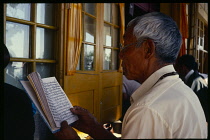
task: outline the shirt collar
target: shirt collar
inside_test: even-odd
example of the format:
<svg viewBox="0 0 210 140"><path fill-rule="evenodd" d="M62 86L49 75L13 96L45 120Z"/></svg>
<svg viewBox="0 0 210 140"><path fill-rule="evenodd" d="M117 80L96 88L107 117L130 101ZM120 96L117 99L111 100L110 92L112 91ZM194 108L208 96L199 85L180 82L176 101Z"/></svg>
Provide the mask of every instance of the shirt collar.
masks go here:
<svg viewBox="0 0 210 140"><path fill-rule="evenodd" d="M147 93L147 91L151 89L161 76L167 73L175 71L174 67L172 66L174 65L169 65L165 66L161 68L155 72L151 75L150 76L150 77L146 79L138 89L132 94L130 100L132 105L132 103L133 103L146 93Z"/></svg>
<svg viewBox="0 0 210 140"><path fill-rule="evenodd" d="M193 68L192 70L189 71L185 77L185 81L186 83L189 78L194 72Z"/></svg>

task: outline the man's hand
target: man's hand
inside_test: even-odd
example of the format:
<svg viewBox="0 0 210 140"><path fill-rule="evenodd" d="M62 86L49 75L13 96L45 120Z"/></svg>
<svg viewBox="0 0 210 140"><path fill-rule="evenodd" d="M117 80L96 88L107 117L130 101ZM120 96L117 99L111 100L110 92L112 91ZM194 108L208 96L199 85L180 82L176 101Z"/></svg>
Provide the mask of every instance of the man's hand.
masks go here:
<svg viewBox="0 0 210 140"><path fill-rule="evenodd" d="M73 106L75 107L70 109L72 113L78 115L78 117L79 119L73 124L73 128L74 127L80 131L85 132L83 133L91 134L91 132L98 124L99 126L99 124L94 116L87 110L83 108L78 106Z"/></svg>
<svg viewBox="0 0 210 140"><path fill-rule="evenodd" d="M63 140L76 139L80 139L80 138L77 134L75 130L70 126L68 125L67 121L63 121L61 124L61 128L60 131L55 133L54 136L59 140Z"/></svg>
<svg viewBox="0 0 210 140"><path fill-rule="evenodd" d="M98 122L97 121L96 119L90 112L83 108L78 106L73 106L75 107L70 109L72 113L78 115L78 119L79 118L74 124L73 122L73 127L74 127L80 131L81 131L88 134L94 139L117 139L112 133L104 128L103 125Z"/></svg>

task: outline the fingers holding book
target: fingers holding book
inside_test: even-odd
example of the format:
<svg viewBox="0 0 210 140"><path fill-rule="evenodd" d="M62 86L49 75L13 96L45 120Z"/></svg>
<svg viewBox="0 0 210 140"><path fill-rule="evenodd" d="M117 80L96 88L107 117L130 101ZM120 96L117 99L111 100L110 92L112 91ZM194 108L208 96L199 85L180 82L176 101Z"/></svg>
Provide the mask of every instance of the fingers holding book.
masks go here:
<svg viewBox="0 0 210 140"><path fill-rule="evenodd" d="M73 114L77 115L79 119L74 123L72 124L73 126L74 127L80 131L85 132L83 133L91 134L91 132L95 127L95 126L99 125L99 124L96 119L88 110L83 108L79 106L74 106L74 107L70 109Z"/></svg>
<svg viewBox="0 0 210 140"><path fill-rule="evenodd" d="M61 124L61 128L59 132L54 133L54 135L58 140L69 139L80 139L80 138L77 134L77 133L72 127L68 125L67 121L63 121Z"/></svg>

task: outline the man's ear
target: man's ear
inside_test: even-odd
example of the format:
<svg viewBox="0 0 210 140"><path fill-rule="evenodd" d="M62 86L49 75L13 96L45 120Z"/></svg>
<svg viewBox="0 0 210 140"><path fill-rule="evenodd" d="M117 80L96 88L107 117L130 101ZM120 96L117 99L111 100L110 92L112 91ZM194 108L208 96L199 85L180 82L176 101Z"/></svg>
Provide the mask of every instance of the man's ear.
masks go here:
<svg viewBox="0 0 210 140"><path fill-rule="evenodd" d="M147 59L155 55L155 46L154 42L150 39L148 39L145 43L144 51L145 53L145 58L147 58Z"/></svg>

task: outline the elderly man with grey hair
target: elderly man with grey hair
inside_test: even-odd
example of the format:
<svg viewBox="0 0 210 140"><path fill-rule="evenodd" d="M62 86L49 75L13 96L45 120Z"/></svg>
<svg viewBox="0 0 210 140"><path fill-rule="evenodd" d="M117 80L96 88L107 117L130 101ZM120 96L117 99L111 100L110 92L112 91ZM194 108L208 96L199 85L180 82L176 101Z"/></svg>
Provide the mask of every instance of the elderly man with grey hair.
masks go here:
<svg viewBox="0 0 210 140"><path fill-rule="evenodd" d="M152 12L136 18L131 21L128 25L124 37L124 45L119 55L122 60L123 72L128 79L138 81L141 85L131 96L131 105L127 111L123 120L122 129L122 139L133 139L152 138L156 139L173 138L207 138L207 127L204 112L198 99L192 90L184 84L182 80L180 79L173 66L179 52L181 44L181 35L175 22L168 16L159 12ZM70 109L74 114L78 115L79 119L73 126L77 129L88 134L95 139L116 139L116 137L102 127L103 125L96 121L95 117L82 107L74 106L76 107ZM64 121L62 124L61 130L54 135L59 139L67 138L70 139L79 139L79 138L75 131Z"/></svg>

